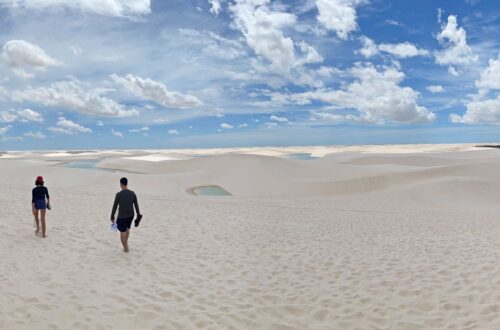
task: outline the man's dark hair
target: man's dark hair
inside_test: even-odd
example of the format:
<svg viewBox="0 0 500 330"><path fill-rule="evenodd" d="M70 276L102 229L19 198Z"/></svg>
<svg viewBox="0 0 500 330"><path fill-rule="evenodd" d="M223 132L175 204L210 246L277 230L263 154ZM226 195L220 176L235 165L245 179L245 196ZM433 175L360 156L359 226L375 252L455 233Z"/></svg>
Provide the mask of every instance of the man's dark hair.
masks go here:
<svg viewBox="0 0 500 330"><path fill-rule="evenodd" d="M120 183L125 186L129 185L128 184L128 179L125 177L124 177L120 179Z"/></svg>

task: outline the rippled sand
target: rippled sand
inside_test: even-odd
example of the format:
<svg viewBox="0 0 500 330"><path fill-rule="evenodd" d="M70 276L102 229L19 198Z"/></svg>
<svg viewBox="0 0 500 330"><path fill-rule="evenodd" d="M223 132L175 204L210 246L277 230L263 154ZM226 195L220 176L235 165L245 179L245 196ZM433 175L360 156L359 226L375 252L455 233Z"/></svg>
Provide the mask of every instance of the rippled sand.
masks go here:
<svg viewBox="0 0 500 330"><path fill-rule="evenodd" d="M98 166L141 173L98 171L54 166L58 160L94 158L95 154L42 155L24 154L20 158L0 159L3 181L0 187L3 231L0 243L0 328L7 329L500 329L500 229L498 217L500 205L500 150L421 153L337 153L310 161L235 153L179 160L151 161L125 158L147 157L148 153L117 153L99 154L103 159ZM130 188L137 192L144 217L140 227L132 229L129 255L121 251L118 235L109 230L109 215L119 178L125 174L130 180ZM44 175L53 201L53 210L48 213L48 238L35 237L30 208L30 193L35 175ZM219 185L234 195L227 197L197 197L186 193L189 188L208 184Z"/></svg>

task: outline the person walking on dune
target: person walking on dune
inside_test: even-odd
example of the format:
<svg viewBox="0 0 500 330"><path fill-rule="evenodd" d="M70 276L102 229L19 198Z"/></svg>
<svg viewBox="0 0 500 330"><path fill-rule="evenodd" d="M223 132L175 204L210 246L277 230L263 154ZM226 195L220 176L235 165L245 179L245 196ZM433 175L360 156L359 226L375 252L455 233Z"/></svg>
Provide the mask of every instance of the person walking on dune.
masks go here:
<svg viewBox="0 0 500 330"><path fill-rule="evenodd" d="M128 189L128 179L124 177L120 179L121 191L116 194L111 213L111 222L115 224L115 214L118 207L118 217L116 221L117 228L120 232L120 237L124 252L129 253L128 240L131 226L134 216L134 206L137 213L137 218L135 221L135 226L137 227L142 217L140 213L137 197L133 191Z"/></svg>
<svg viewBox="0 0 500 330"><path fill-rule="evenodd" d="M48 189L44 185L44 180L42 176L37 176L35 183L36 187L32 191L32 213L35 218L36 228L35 234L37 235L40 230L40 224L39 213L41 216L41 221L42 237L45 238L46 236L46 209L50 209L50 199Z"/></svg>

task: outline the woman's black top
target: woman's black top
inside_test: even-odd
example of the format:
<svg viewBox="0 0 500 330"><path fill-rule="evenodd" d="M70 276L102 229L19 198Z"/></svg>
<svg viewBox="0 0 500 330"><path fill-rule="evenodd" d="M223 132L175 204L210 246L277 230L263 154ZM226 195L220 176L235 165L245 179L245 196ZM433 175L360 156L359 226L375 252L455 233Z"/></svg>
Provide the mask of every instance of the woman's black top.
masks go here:
<svg viewBox="0 0 500 330"><path fill-rule="evenodd" d="M49 199L49 195L48 190L45 186L36 186L32 191L32 203L34 203L36 199L37 200L41 200L46 198Z"/></svg>

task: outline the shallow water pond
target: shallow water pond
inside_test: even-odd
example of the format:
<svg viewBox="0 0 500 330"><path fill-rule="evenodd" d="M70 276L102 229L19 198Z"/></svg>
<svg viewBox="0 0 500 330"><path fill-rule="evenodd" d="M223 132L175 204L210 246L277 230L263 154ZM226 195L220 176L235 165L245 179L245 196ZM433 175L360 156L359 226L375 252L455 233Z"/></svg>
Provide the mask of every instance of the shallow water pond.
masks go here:
<svg viewBox="0 0 500 330"><path fill-rule="evenodd" d="M211 186L202 186L194 188L191 190L194 195L199 196L231 196L233 195L223 188L219 186L213 185L209 185Z"/></svg>

